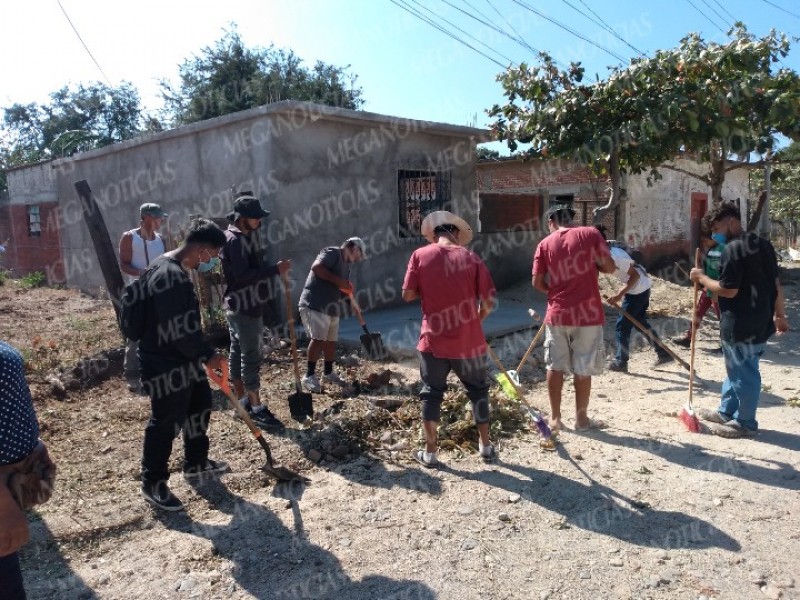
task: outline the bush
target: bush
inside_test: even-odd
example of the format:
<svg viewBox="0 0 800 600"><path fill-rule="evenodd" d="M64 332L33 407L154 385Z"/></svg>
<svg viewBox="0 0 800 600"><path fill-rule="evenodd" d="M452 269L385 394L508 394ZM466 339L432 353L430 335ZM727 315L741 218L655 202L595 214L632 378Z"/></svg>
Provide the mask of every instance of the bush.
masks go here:
<svg viewBox="0 0 800 600"><path fill-rule="evenodd" d="M45 274L40 271L36 271L24 276L20 280L20 285L27 288L32 288L39 287L43 286L46 280Z"/></svg>

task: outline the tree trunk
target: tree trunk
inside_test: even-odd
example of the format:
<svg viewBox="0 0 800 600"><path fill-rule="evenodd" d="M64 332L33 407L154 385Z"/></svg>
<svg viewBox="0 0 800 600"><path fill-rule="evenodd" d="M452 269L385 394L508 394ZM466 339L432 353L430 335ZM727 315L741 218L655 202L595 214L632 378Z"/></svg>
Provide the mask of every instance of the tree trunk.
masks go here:
<svg viewBox="0 0 800 600"><path fill-rule="evenodd" d="M722 195L722 188L725 178L725 154L719 141L715 140L711 143L709 178L712 198L712 202L714 206L718 205L723 200Z"/></svg>
<svg viewBox="0 0 800 600"><path fill-rule="evenodd" d="M765 189L760 194L754 211L747 225L747 231L754 231L758 227L761 216L762 211L767 198L767 193Z"/></svg>
<svg viewBox="0 0 800 600"><path fill-rule="evenodd" d="M611 192L608 201L605 205L598 207L593 210L593 223L597 225L601 224L607 213L614 210L621 203L621 176L619 164L619 150L615 147L610 154L608 163Z"/></svg>

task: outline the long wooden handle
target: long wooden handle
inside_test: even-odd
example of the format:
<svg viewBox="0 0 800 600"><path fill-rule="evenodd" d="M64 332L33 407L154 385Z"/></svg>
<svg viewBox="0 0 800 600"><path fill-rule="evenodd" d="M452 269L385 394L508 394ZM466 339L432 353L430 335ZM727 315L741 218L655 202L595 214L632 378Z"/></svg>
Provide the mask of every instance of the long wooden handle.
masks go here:
<svg viewBox="0 0 800 600"><path fill-rule="evenodd" d="M694 364L696 349L696 340L697 324L696 314L698 302L699 288L699 283L695 281L693 285L693 296L691 333L690 350L689 385L689 393L688 404L690 411L692 407L694 375ZM701 252L698 246L695 255L695 268L700 268L701 260Z"/></svg>
<svg viewBox="0 0 800 600"><path fill-rule="evenodd" d="M291 296L289 287L288 276L284 271L281 275L282 283L284 290L288 326L290 334L291 346L295 379L296 391L301 392L301 383L296 336L293 313L291 305Z"/></svg>
<svg viewBox="0 0 800 600"><path fill-rule="evenodd" d="M356 299L354 293L348 293L351 303L353 309L359 323L366 331L366 323L360 308Z"/></svg>
<svg viewBox="0 0 800 600"><path fill-rule="evenodd" d="M636 327L652 341L665 351L685 369L690 370L690 365L667 346L649 330L644 327L638 320L616 303L611 301L609 296L604 296L607 303L616 309Z"/></svg>
<svg viewBox="0 0 800 600"><path fill-rule="evenodd" d="M531 408L530 404L528 403L520 386L518 386L513 378L509 374L489 344L487 342L487 352L498 368L505 376L510 383L514 388L522 404L527 408Z"/></svg>
<svg viewBox="0 0 800 600"><path fill-rule="evenodd" d="M273 461L271 451L269 446L264 438L262 430L256 425L246 411L241 405L228 384L229 376L229 370L227 362L222 362L222 376L219 375L206 365L206 372L208 376L219 388L224 394L228 403L245 423L261 446L266 453L268 464L272 467Z"/></svg>
<svg viewBox="0 0 800 600"><path fill-rule="evenodd" d="M542 323L539 328L527 350L516 369L516 372L519 373L527 360L530 354L536 345L541 336L545 329L545 325ZM534 310L532 316L538 320L537 316Z"/></svg>

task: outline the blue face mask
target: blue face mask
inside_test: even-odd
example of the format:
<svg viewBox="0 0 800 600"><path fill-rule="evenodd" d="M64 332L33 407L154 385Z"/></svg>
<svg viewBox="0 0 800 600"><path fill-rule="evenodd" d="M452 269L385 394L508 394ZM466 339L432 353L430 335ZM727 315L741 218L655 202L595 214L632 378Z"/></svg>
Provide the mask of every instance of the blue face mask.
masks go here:
<svg viewBox="0 0 800 600"><path fill-rule="evenodd" d="M721 233L713 233L711 236L712 239L719 244L725 244L727 239L726 235Z"/></svg>
<svg viewBox="0 0 800 600"><path fill-rule="evenodd" d="M220 260L218 257L211 257L209 261L200 263L197 268L198 272L203 273L208 272L215 268L219 264Z"/></svg>

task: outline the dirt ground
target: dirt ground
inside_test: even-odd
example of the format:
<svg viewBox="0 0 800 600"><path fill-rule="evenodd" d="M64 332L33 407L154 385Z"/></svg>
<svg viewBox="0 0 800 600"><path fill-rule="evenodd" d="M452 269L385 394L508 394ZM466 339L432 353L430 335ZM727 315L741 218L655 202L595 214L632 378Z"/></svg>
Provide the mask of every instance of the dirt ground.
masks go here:
<svg viewBox="0 0 800 600"><path fill-rule="evenodd" d="M60 469L52 501L30 513L32 540L20 553L30 599L280 598L397 599L800 598L800 433L800 355L797 330L771 340L762 364L761 434L753 440L731 440L686 432L675 416L688 397L687 372L675 364L651 368L655 353L640 345L632 356L629 374L607 372L593 381L591 413L609 424L607 429L585 434L562 432L557 452L542 452L534 431L495 432L502 461L487 467L463 444L442 453L443 469L426 470L409 459L419 442L417 361L376 365L347 351L341 373L373 385L354 398L315 394L315 408L325 411L313 426L300 427L290 420L285 399L293 390L291 363L285 349L269 355L261 373L271 408L291 426L284 437L268 437L278 463L300 471L312 480L309 485L276 484L260 470L264 455L241 423L219 402L211 423L212 456L230 462L233 472L192 487L179 474L180 442L173 453L171 486L188 507L185 515L154 512L139 496L138 475L143 430L149 414L148 400L130 393L119 376L121 353L110 304L66 290L23 289L11 281L0 287L0 335L24 352L43 437ZM715 407L724 370L717 348L717 321L707 319L699 335L696 400L702 407ZM689 289L658 280L653 295L654 324L667 338L685 330L691 305ZM521 373L528 398L541 409L547 408L540 346ZM533 336L529 331L492 341L507 366L515 366ZM800 328L800 267L790 265L785 274L791 324ZM571 384L565 387L566 423L574 416ZM613 309L608 309L607 348L613 349ZM688 361L689 351L673 346Z"/></svg>

